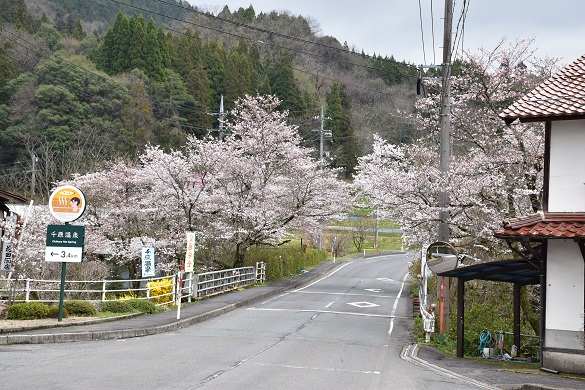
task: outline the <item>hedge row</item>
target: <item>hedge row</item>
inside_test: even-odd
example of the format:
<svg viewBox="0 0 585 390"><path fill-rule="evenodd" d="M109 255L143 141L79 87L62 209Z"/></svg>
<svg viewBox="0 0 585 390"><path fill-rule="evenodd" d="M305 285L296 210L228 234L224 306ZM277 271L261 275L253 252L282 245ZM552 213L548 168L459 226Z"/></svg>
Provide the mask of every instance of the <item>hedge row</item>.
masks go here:
<svg viewBox="0 0 585 390"><path fill-rule="evenodd" d="M56 305L49 306L40 302L26 302L13 304L8 310L7 319L16 320L29 320L47 318L57 318L59 309ZM129 313L136 312L153 313L159 310L153 302L147 300L135 299L120 301L106 301L100 303L100 312L121 313ZM63 302L62 318L66 318L70 316L68 315L93 317L98 315L98 310L90 301L76 300L72 300Z"/></svg>

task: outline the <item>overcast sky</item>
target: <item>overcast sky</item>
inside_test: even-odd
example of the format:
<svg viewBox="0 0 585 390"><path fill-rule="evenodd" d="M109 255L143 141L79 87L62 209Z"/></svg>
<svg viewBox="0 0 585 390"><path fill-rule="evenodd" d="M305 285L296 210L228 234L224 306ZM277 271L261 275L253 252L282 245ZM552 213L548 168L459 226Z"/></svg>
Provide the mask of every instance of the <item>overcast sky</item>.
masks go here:
<svg viewBox="0 0 585 390"><path fill-rule="evenodd" d="M295 15L310 16L320 24L322 35L330 35L360 52L389 56L415 64L427 64L440 63L442 58L444 0L421 0L424 41L424 53L419 4L417 0L225 0L187 0L192 4L217 14L227 4L231 11L252 5L256 13L287 10ZM504 36L513 42L517 39L535 38L536 57L558 57L563 65L585 54L585 24L583 20L585 1L577 0L532 1L528 0L466 0L469 5L464 25L463 46L465 50L475 51L480 47L492 50ZM453 27L455 33L464 0L453 0L455 4ZM431 3L434 17L431 19Z"/></svg>

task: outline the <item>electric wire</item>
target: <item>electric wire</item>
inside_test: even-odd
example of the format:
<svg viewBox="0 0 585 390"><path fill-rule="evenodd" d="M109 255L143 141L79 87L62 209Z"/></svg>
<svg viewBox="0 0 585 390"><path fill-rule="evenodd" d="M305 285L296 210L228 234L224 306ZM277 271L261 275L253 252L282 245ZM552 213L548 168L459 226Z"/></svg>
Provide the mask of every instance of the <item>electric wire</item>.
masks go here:
<svg viewBox="0 0 585 390"><path fill-rule="evenodd" d="M326 60L326 55L306 51L296 48L279 45L275 43L266 42L253 38L240 35L219 29L199 24L172 16L167 15L141 7L125 3L119 0L106 0L121 5L148 13L195 26L203 29L207 29L218 33L232 36L237 38L259 43L281 49L285 49L291 51ZM221 18L175 4L168 3L160 0L155 0L165 4L181 8L187 11L195 12L202 15L215 18L223 22L230 23L257 31L287 39L305 44L311 44L325 48L339 51L348 54L360 55L341 48L337 48L332 46L319 43L294 37L264 29L258 28L234 21L230 21L229 19ZM372 71L380 72L380 69L370 65L362 64L346 61L350 65L363 68ZM416 78L416 75L398 72L401 76L409 78ZM94 3L103 7L110 8L99 2L101 0L89 0ZM415 65L404 63L404 65L416 68ZM181 33L171 28L167 28L168 30L179 33ZM368 57L373 60L373 57Z"/></svg>
<svg viewBox="0 0 585 390"><path fill-rule="evenodd" d="M423 54L423 60L426 65L426 59L425 43L423 25L422 9L421 0L418 0L419 12L420 29L421 33L422 48Z"/></svg>
<svg viewBox="0 0 585 390"><path fill-rule="evenodd" d="M434 20L433 1L434 0L430 0L430 4L431 22L431 32L432 38L433 58L433 64L436 64L436 60L435 43Z"/></svg>
<svg viewBox="0 0 585 390"><path fill-rule="evenodd" d="M44 54L47 54L44 49L0 26L0 30L4 31L15 37L15 39L5 36L4 38L27 50L26 52L21 51L14 48L17 53L35 60L38 58L32 55L32 54L40 56ZM72 62L57 55L54 57L64 62L68 65L76 68L86 73L89 73L105 81L111 82L107 77L82 67ZM204 130L209 131L218 130L207 127L194 125L184 123L177 123L180 128L185 128L195 130ZM178 122L176 118L170 117L162 117L152 112L152 117L162 122L170 121L174 121ZM78 96L84 97L87 101L93 96L83 90L72 91ZM61 68L50 62L45 62L44 65L55 70L60 70ZM66 80L53 76L53 81L57 81L66 84L70 80ZM191 109L192 108L178 104L173 105L177 108ZM296 113L300 113L304 112L311 113L314 111L308 109L301 111L295 111ZM8 55L7 56L13 60L17 60L16 59ZM18 40L23 41L26 45L18 41ZM31 72L35 66L31 66ZM197 111L195 112L203 113L203 111Z"/></svg>
<svg viewBox="0 0 585 390"><path fill-rule="evenodd" d="M343 51L347 53L349 51L330 46L324 45L317 43L285 36L284 34L273 34L281 37L315 44L325 47ZM207 28L223 34L233 35L237 37L252 40L251 38L243 37L236 34L232 34L225 31L215 29L204 26L200 26L193 23L196 26L203 28ZM235 22L232 24L245 27L254 29L258 31L270 34L274 33L267 30L255 28L242 24L242 23ZM78 67L84 71L92 73L107 80L105 77L98 74L87 69L81 67L61 57L61 59L73 65ZM210 130L210 129L206 127L196 126L192 126L184 123L182 124L178 124L179 126L183 126L188 128ZM346 83L342 83L342 84L372 92L379 93L378 91L374 91L367 88L362 87ZM150 12L161 16L185 22L184 20L176 18L171 17L147 10L144 11ZM302 69L294 68L296 71L303 72L316 76L318 76L314 74L306 71ZM135 7L128 5L115 0L111 0L111 1L128 6L135 8L142 9L139 7ZM193 109L192 105L188 107L179 105L174 106L178 108L182 108ZM163 118L154 116L156 119L168 121L174 118ZM35 60L39 59L32 57L27 53L20 53L22 54L34 59ZM31 49L24 45L18 44L26 49ZM311 53L303 52L303 53L315 56L315 54ZM333 78L323 77L330 80L337 81ZM220 20L229 22L227 19L219 18ZM41 52L39 51L36 53L42 58L45 56L40 56ZM26 42L34 47L34 45L27 41L23 39ZM392 96L391 94L381 93L388 96ZM173 31L177 33L182 33L171 29L169 30ZM272 45L281 48L283 47L276 45ZM102 6L104 4L95 3ZM363 66L367 68L371 68L373 67ZM413 77L411 74L406 76ZM163 1L162 2L166 4L170 4ZM421 21L421 29L422 27L422 19ZM43 50L41 49L37 47L38 50ZM12 41L16 43L13 39ZM360 64L353 64L356 65Z"/></svg>

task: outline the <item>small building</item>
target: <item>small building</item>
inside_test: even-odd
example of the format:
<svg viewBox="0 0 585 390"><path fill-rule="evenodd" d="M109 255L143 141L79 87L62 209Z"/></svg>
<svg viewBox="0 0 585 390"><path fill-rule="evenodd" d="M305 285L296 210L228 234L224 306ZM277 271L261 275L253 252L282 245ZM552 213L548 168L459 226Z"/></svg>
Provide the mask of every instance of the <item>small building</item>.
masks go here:
<svg viewBox="0 0 585 390"><path fill-rule="evenodd" d="M0 189L0 220L5 220L6 216L11 213L10 209L8 208L8 204L23 204L28 203L26 199L19 196Z"/></svg>
<svg viewBox="0 0 585 390"><path fill-rule="evenodd" d="M558 371L585 374L585 344L583 339L585 304L585 155L583 151L585 147L585 54L567 66L502 112L499 116L509 124L515 121L545 123L545 140L543 204L543 212L504 221L503 230L494 232L496 237L509 241L521 242L526 249L534 251L534 258L541 260L541 367Z"/></svg>
<svg viewBox="0 0 585 390"><path fill-rule="evenodd" d="M8 204L25 204L27 200L19 196L0 189L0 271L5 271L10 272L14 269L13 256L14 244L11 239L18 236L17 225L18 215L8 207Z"/></svg>
<svg viewBox="0 0 585 390"><path fill-rule="evenodd" d="M515 121L526 122L545 122L544 181L542 199L543 210L534 214L505 220L502 229L494 232L494 236L521 247L523 258L483 263L440 273L437 275L456 278L458 283L457 314L457 355L463 358L464 312L465 282L476 279L510 283L514 285L513 304L514 308L513 331L515 345L520 346L520 289L523 285L540 284L540 367L544 369L568 373L585 374L585 180L585 61L584 55L567 66L502 112L500 116L508 125Z"/></svg>

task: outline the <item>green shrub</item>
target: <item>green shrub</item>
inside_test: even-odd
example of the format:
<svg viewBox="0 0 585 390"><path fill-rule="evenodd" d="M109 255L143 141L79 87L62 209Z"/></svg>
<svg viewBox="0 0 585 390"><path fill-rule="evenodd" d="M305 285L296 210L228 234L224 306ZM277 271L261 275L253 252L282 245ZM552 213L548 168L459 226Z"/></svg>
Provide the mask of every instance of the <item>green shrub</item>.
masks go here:
<svg viewBox="0 0 585 390"><path fill-rule="evenodd" d="M156 305L151 301L142 299L131 299L126 301L129 304L136 310L137 310L141 312L152 314L150 313L154 313L158 310L157 309Z"/></svg>
<svg viewBox="0 0 585 390"><path fill-rule="evenodd" d="M8 319L21 320L27 320L43 318L47 318L49 313L49 309L47 305L39 302L27 302L23 303L19 303L12 305L9 309L7 317Z"/></svg>
<svg viewBox="0 0 585 390"><path fill-rule="evenodd" d="M47 317L52 318L57 318L59 317L58 312L59 314L59 307L57 306L49 306L48 310L48 314ZM66 308L64 306L62 313L62 318L68 318L69 316L69 314Z"/></svg>
<svg viewBox="0 0 585 390"><path fill-rule="evenodd" d="M101 305L101 312L122 313L129 313L134 311L133 306L127 301L104 301Z"/></svg>
<svg viewBox="0 0 585 390"><path fill-rule="evenodd" d="M246 254L246 265L253 265L257 262L264 261L267 265L266 269L268 281L274 281L288 278L293 275L298 275L302 269L307 270L327 260L327 251L309 248L305 251L299 246L286 246L277 248L257 247L252 247Z"/></svg>
<svg viewBox="0 0 585 390"><path fill-rule="evenodd" d="M82 300L72 300L70 301L64 301L64 308L68 311L70 315L79 316L97 316L97 310L95 306L91 302Z"/></svg>

